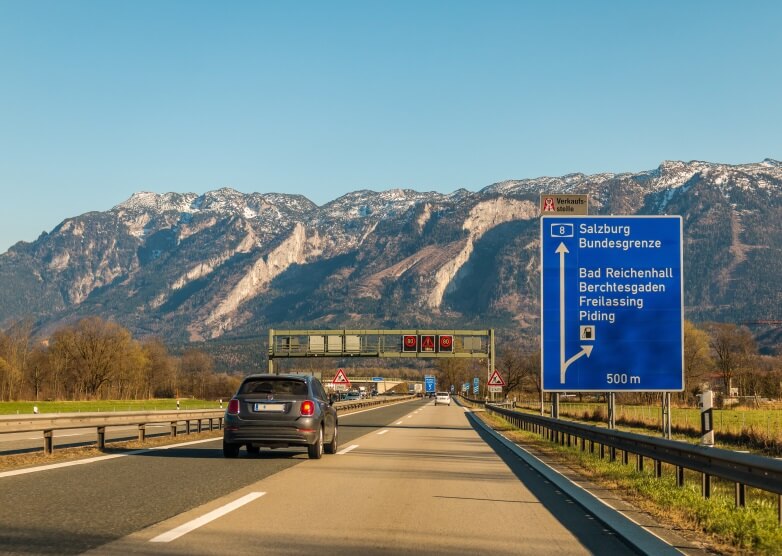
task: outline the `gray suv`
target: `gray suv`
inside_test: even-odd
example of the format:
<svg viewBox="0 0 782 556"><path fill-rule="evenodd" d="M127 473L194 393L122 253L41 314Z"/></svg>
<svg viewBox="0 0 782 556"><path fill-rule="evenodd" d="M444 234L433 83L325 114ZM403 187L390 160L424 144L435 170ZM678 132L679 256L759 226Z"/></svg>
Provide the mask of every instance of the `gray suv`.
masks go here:
<svg viewBox="0 0 782 556"><path fill-rule="evenodd" d="M261 447L271 447L307 446L309 458L319 459L323 453L336 453L338 444L338 424L337 413L320 382L311 376L263 375L247 376L229 403L225 415L223 446L223 455L228 458L238 457L241 446L245 446L249 454L258 454Z"/></svg>

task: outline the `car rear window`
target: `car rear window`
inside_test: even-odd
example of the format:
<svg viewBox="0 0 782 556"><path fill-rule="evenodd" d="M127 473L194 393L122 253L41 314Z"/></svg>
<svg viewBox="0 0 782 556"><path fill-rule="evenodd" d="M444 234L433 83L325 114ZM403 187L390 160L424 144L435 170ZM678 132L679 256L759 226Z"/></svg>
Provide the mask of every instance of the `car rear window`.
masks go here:
<svg viewBox="0 0 782 556"><path fill-rule="evenodd" d="M270 394L278 396L282 395L305 396L308 394L307 384L301 380L283 379L260 379L252 380L252 379L243 383L238 394Z"/></svg>

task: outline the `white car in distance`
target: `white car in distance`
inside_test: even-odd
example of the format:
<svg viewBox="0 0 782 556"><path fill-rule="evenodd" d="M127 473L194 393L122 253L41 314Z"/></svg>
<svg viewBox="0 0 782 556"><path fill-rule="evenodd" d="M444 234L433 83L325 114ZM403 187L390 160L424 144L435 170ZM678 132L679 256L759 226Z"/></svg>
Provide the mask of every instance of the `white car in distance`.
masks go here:
<svg viewBox="0 0 782 556"><path fill-rule="evenodd" d="M451 402L451 398L449 392L436 392L435 397L434 405L436 406L440 404L444 404L450 406Z"/></svg>

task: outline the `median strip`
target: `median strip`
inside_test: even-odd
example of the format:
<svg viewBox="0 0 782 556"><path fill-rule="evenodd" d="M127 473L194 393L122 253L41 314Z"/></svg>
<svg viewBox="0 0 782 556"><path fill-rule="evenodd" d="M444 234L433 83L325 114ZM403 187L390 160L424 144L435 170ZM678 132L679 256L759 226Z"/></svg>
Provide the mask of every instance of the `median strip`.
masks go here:
<svg viewBox="0 0 782 556"><path fill-rule="evenodd" d="M149 542L163 543L172 541L225 515L247 504L252 501L265 495L265 492L252 492L232 502L214 510L198 518L194 519L167 532L152 538Z"/></svg>
<svg viewBox="0 0 782 556"><path fill-rule="evenodd" d="M112 454L83 459L51 464L40 466L15 470L0 472L0 478L10 477L61 468L92 463L134 455L159 450L163 450L208 442L213 442L219 439L215 438L209 438L200 440L136 450L119 454Z"/></svg>

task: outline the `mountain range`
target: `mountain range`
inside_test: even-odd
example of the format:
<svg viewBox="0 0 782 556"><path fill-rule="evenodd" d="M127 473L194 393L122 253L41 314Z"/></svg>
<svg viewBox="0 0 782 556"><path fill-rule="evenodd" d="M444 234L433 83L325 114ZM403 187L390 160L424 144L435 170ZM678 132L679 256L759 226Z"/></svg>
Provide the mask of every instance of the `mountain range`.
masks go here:
<svg viewBox="0 0 782 556"><path fill-rule="evenodd" d="M320 207L301 195L241 193L228 187L204 194L139 192L110 210L73 216L32 242L19 242L0 256L0 328L19 318L33 317L42 335L86 315L98 315L118 322L138 336L156 335L176 344L263 337L269 327L337 328L496 327L515 337L534 337L539 329L539 197L541 193L588 193L591 214L679 214L684 221L685 317L696 322L712 320L740 323L782 319L782 162L768 159L758 163L735 165L704 162L663 162L657 169L636 173L575 174L495 183L475 192L460 190L447 194L400 189L352 192ZM767 342L779 343L778 329L767 331Z"/></svg>

